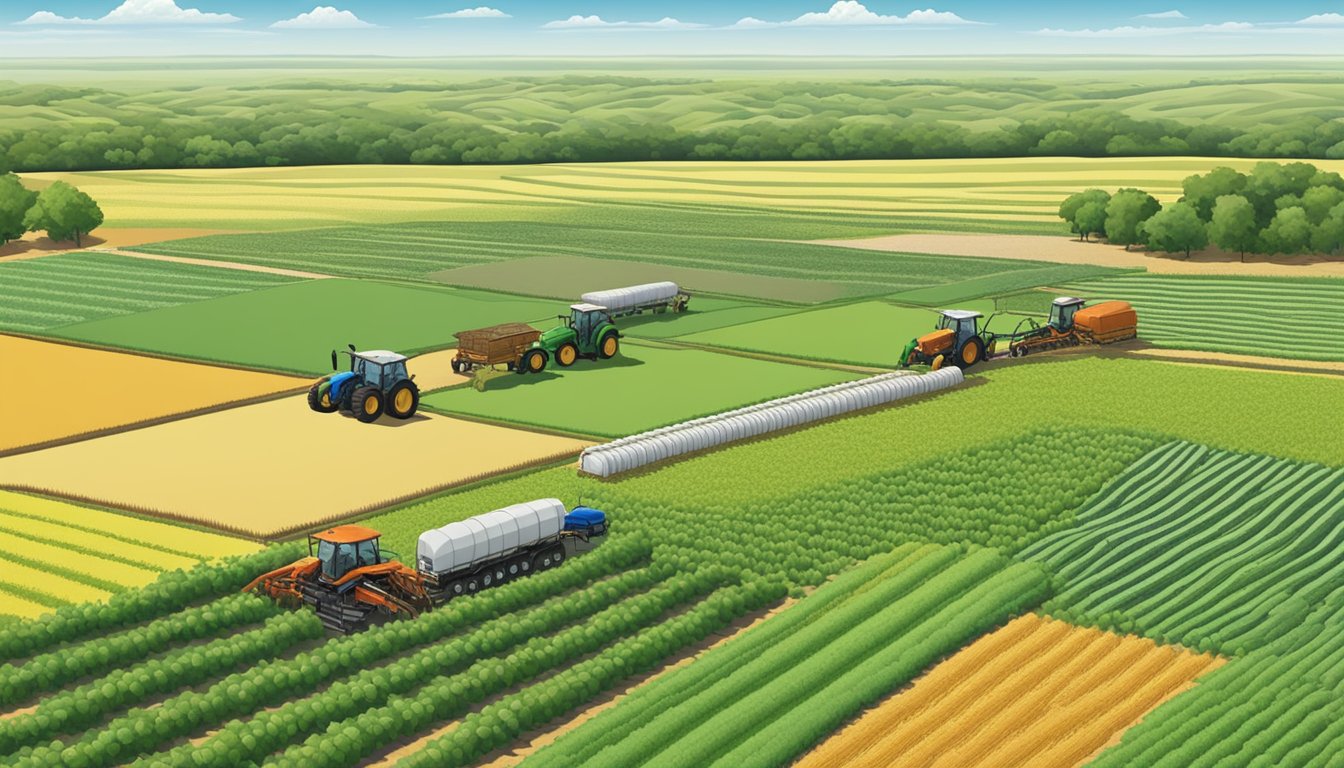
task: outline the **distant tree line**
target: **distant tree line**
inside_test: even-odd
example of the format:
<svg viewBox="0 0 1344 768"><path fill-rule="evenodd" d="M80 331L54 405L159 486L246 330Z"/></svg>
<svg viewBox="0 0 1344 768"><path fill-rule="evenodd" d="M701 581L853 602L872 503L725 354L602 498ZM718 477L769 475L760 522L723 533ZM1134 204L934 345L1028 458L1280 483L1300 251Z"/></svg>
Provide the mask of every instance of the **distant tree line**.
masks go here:
<svg viewBox="0 0 1344 768"><path fill-rule="evenodd" d="M1323 171L1306 162L1280 163L1261 162L1247 175L1227 167L1217 167L1207 174L1190 176L1183 181L1183 197L1165 207L1141 189L1119 189L1115 194L1093 188L1070 196L1060 205L1059 214L1082 239L1104 235L1110 243L1126 245L1142 244L1153 250L1190 253L1212 244L1228 252L1267 254L1335 254L1344 249L1344 180L1339 173Z"/></svg>
<svg viewBox="0 0 1344 768"><path fill-rule="evenodd" d="M34 192L23 186L18 177L11 173L0 174L0 245L19 238L28 231L45 231L50 239L57 241L74 240L77 247L82 247L82 236L103 223L103 212L92 198L75 187L64 182L54 182L40 192Z"/></svg>
<svg viewBox="0 0 1344 768"><path fill-rule="evenodd" d="M329 164L466 164L686 160L797 160L1055 156L1189 156L1344 158L1344 121L1305 117L1289 125L1260 126L1244 129L1162 120L1140 120L1106 109L1086 109L1065 116L1034 119L990 129L972 129L951 121L892 114L813 115L684 128L659 120L614 114L600 119L580 117L556 121L513 117L485 123L416 109L401 114L373 109L341 113L277 103L207 115L118 112L118 126L75 120L27 129L0 129L0 144L13 171L274 166Z"/></svg>

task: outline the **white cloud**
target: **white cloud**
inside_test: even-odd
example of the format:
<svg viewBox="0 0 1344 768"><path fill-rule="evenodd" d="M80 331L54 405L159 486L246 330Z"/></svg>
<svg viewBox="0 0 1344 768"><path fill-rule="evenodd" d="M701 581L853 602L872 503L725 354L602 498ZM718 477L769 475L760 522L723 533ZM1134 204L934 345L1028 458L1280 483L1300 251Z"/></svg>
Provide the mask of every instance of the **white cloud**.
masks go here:
<svg viewBox="0 0 1344 768"><path fill-rule="evenodd" d="M225 13L207 13L194 8L181 8L172 0L126 0L103 17L96 19L88 19L76 17L63 17L49 11L38 11L19 23L33 25L79 24L110 24L133 25L162 24L217 24L239 22L241 18Z"/></svg>
<svg viewBox="0 0 1344 768"><path fill-rule="evenodd" d="M358 18L354 13L346 10L339 10L331 6L317 6L311 12L301 13L293 18L276 22L270 25L272 28L287 29L342 29L365 28L376 26Z"/></svg>
<svg viewBox="0 0 1344 768"><path fill-rule="evenodd" d="M1127 26L1099 29L1081 29L1073 30L1045 28L1034 32L1039 35L1062 37L1099 38L1130 38L1192 34L1212 34L1245 32L1257 29L1254 24L1242 22L1225 22L1220 24L1209 24L1194 26L1164 27L1138 26Z"/></svg>
<svg viewBox="0 0 1344 768"><path fill-rule="evenodd" d="M847 26L870 25L961 25L978 23L963 18L954 13L935 10L931 8L911 11L907 16L891 15L883 15L873 12L857 0L837 0L827 11L806 13L790 21L780 23L789 26L835 25Z"/></svg>
<svg viewBox="0 0 1344 768"><path fill-rule="evenodd" d="M1344 15L1331 12L1313 15L1295 22L1295 24L1313 26L1323 26L1344 25Z"/></svg>
<svg viewBox="0 0 1344 768"><path fill-rule="evenodd" d="M1134 18L1155 19L1172 19L1183 20L1189 18L1179 10L1167 10L1169 11L1141 14L1138 15Z"/></svg>
<svg viewBox="0 0 1344 768"><path fill-rule="evenodd" d="M510 14L495 8L484 6L472 8L466 8L456 11L422 17L426 19L498 19L511 18Z"/></svg>
<svg viewBox="0 0 1344 768"><path fill-rule="evenodd" d="M683 22L670 17L666 17L657 21L640 22L634 21L607 21L596 15L583 16L579 15L574 15L566 19L553 21L544 24L542 28L553 29L610 29L614 28L668 30L693 29L702 29L706 25Z"/></svg>
<svg viewBox="0 0 1344 768"><path fill-rule="evenodd" d="M735 28L763 28L777 26L777 23L765 21L754 17L744 17L731 26Z"/></svg>

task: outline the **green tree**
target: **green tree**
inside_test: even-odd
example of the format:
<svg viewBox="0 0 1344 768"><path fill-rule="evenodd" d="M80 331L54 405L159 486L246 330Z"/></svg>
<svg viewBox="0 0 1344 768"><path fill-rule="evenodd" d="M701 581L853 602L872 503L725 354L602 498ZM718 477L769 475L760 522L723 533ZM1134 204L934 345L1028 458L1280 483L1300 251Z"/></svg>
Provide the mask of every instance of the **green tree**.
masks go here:
<svg viewBox="0 0 1344 768"><path fill-rule="evenodd" d="M1224 195L1218 197L1213 207L1211 221L1208 227L1208 237L1216 245L1225 250L1238 252L1244 262L1246 251L1254 249L1258 241L1258 231L1256 226L1255 209L1245 197L1240 195Z"/></svg>
<svg viewBox="0 0 1344 768"><path fill-rule="evenodd" d="M1340 203L1330 210L1323 220L1314 230L1311 242L1313 251L1332 255L1344 247L1344 203Z"/></svg>
<svg viewBox="0 0 1344 768"><path fill-rule="evenodd" d="M1302 207L1289 207L1278 211L1268 227L1263 231L1261 236L1268 251L1272 253L1295 254L1307 252L1311 243L1313 228L1306 212Z"/></svg>
<svg viewBox="0 0 1344 768"><path fill-rule="evenodd" d="M0 176L0 245L19 238L26 230L24 224L25 216L38 197L36 193L26 189L15 175L6 173Z"/></svg>
<svg viewBox="0 0 1344 768"><path fill-rule="evenodd" d="M1104 226L1105 233L1110 243L1124 245L1127 251L1132 244L1141 242L1138 226L1160 210L1161 206L1155 198L1139 189L1125 188L1117 191L1106 206Z"/></svg>
<svg viewBox="0 0 1344 768"><path fill-rule="evenodd" d="M102 224L104 216L101 210L93 199L73 186L57 180L39 194L35 203L28 211L23 222L27 230L33 231L44 230L50 239L58 241L74 239L77 247L82 247L82 236Z"/></svg>
<svg viewBox="0 0 1344 768"><path fill-rule="evenodd" d="M1344 191L1333 186L1313 186L1301 195L1301 204L1313 225L1321 224L1332 209L1344 200Z"/></svg>
<svg viewBox="0 0 1344 768"><path fill-rule="evenodd" d="M1200 219L1194 206L1185 202L1178 202L1164 207L1140 226L1140 231L1145 239L1145 243L1149 248L1166 252L1184 252L1187 260L1192 250L1204 248L1208 243L1208 236L1204 222Z"/></svg>
<svg viewBox="0 0 1344 768"><path fill-rule="evenodd" d="M1221 196L1239 194L1245 189L1248 181L1246 176L1229 167L1221 166L1203 175L1192 175L1183 181L1184 201L1194 206L1201 219L1209 221L1216 201Z"/></svg>
<svg viewBox="0 0 1344 768"><path fill-rule="evenodd" d="M1090 234L1103 232L1105 224L1105 209L1110 200L1110 194L1103 189L1090 189L1070 196L1059 207L1059 216L1070 224L1071 231L1078 234L1082 240L1086 240Z"/></svg>

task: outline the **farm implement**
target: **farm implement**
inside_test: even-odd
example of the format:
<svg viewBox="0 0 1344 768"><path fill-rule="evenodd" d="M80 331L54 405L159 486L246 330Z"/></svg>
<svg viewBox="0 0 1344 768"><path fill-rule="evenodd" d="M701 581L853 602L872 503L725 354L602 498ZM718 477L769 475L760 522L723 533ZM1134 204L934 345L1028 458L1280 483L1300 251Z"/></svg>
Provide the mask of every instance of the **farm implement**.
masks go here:
<svg viewBox="0 0 1344 768"><path fill-rule="evenodd" d="M416 569L403 564L396 553L380 548L380 532L358 525L342 525L308 536L309 556L257 577L242 590L262 594L291 607L311 606L328 629L343 633L355 631L377 619L412 618L449 600L561 565L569 556L592 549L608 530L604 513L581 506L569 513L558 499L544 499L518 504L422 533L418 540Z"/></svg>
<svg viewBox="0 0 1344 768"><path fill-rule="evenodd" d="M407 356L384 350L359 352L349 344L350 370L326 375L313 384L308 393L308 404L312 410L322 413L331 413L339 410L352 415L363 423L371 423L385 413L399 419L410 419L418 409L420 396L419 388L407 373ZM332 350L331 357L333 371L338 370L338 353Z"/></svg>
<svg viewBox="0 0 1344 768"><path fill-rule="evenodd" d="M1025 317L1011 333L994 333L988 329L990 320L981 324L982 313L963 310L942 310L935 330L910 341L901 354L901 367L922 364L936 370L948 363L966 369L996 354L1000 344L1007 343L1007 356L1019 357L1038 352L1089 344L1109 344L1135 338L1137 334L1137 314L1127 302L1109 301L1086 307L1083 298L1062 297L1053 300L1049 318L1044 325Z"/></svg>
<svg viewBox="0 0 1344 768"><path fill-rule="evenodd" d="M542 373L551 361L562 367L570 367L581 358L599 360L609 359L618 355L621 337L607 308L600 305L582 303L571 305L569 316L558 316L563 323L543 332L521 323L513 323L457 333L458 352L452 363L453 370L461 374L477 371L476 388L482 390L492 371L498 373L498 366L519 374Z"/></svg>

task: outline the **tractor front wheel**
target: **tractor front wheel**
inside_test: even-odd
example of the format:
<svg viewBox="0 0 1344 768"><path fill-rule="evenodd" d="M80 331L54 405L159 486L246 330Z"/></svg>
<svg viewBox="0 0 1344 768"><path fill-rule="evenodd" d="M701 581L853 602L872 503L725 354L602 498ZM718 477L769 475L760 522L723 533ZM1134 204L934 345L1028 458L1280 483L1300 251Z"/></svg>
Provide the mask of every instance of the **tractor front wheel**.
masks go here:
<svg viewBox="0 0 1344 768"><path fill-rule="evenodd" d="M619 341L617 333L613 331L604 335L600 341L598 347L598 354L601 359L609 359L615 357L619 351Z"/></svg>
<svg viewBox="0 0 1344 768"><path fill-rule="evenodd" d="M527 373L540 373L544 371L547 361L547 355L542 349L532 349L523 355L520 368L520 372Z"/></svg>
<svg viewBox="0 0 1344 768"><path fill-rule="evenodd" d="M313 385L308 392L307 400L309 406L313 411L321 413L331 413L337 411L338 405L331 400L329 386L324 392L322 389L322 381Z"/></svg>
<svg viewBox="0 0 1344 768"><path fill-rule="evenodd" d="M566 342L559 347L555 354L555 359L558 365L562 367L567 367L571 366L577 361L579 353L576 345L570 342Z"/></svg>
<svg viewBox="0 0 1344 768"><path fill-rule="evenodd" d="M388 409L389 414L395 418L404 420L412 417L417 412L420 396L418 386L412 381L407 380L400 383L393 388L389 396Z"/></svg>
<svg viewBox="0 0 1344 768"><path fill-rule="evenodd" d="M363 423L370 423L375 421L383 414L385 407L384 396L377 387L362 387L355 391L352 398L352 409L356 418Z"/></svg>

